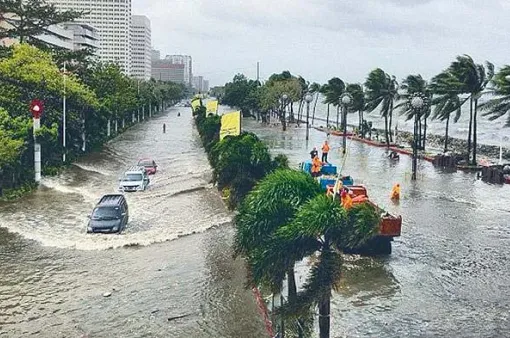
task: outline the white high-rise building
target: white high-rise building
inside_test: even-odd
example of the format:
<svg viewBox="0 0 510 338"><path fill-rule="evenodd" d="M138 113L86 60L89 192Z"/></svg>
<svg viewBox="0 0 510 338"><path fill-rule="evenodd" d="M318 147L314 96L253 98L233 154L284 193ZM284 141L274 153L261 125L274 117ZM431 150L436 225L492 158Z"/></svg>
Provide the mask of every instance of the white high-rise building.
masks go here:
<svg viewBox="0 0 510 338"><path fill-rule="evenodd" d="M192 67L192 57L188 55L168 55L164 58L167 60L171 60L169 61L173 64L180 64L184 65L184 84L189 87L192 87L193 82Z"/></svg>
<svg viewBox="0 0 510 338"><path fill-rule="evenodd" d="M152 57L151 38L151 28L150 21L146 16L138 15L132 15L132 37L131 41L132 51L132 57L131 76L139 79L150 80L151 76L151 61Z"/></svg>
<svg viewBox="0 0 510 338"><path fill-rule="evenodd" d="M131 75L131 0L47 0L48 3L52 3L60 10L73 10L85 12L84 16L75 21L90 24L99 30L100 41L99 55L102 62L116 62L121 66L126 74Z"/></svg>

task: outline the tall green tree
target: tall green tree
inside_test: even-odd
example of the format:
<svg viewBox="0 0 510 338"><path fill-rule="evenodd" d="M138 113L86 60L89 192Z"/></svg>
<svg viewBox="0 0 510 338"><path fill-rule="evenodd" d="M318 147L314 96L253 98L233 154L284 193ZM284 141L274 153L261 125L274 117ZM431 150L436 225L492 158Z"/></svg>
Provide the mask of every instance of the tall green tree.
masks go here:
<svg viewBox="0 0 510 338"><path fill-rule="evenodd" d="M353 101L349 107L349 111L354 112L358 112L358 125L360 131L362 127L363 117L363 113L365 106L365 97L364 93L363 88L360 84L348 84L346 87L346 92L352 95Z"/></svg>
<svg viewBox="0 0 510 338"><path fill-rule="evenodd" d="M313 126L314 122L316 110L317 103L320 95L320 91L321 87L319 83L313 82L310 86L310 92L313 96L314 94L314 103L312 117L312 124Z"/></svg>
<svg viewBox="0 0 510 338"><path fill-rule="evenodd" d="M303 288L305 290L297 294L294 301L290 301L279 310L283 315L296 312L300 313L305 311L314 305L318 305L320 338L330 338L330 308L331 292L338 288L342 269L342 251L349 248L353 248L365 243L377 232L380 219L375 207L367 203L355 206L347 211L335 200L328 196L321 194L305 203L299 210L293 220L288 224L278 229L267 248L259 256L259 264L263 266L270 265L272 270L277 270L287 264L286 260L300 261L308 257L312 263L308 279Z"/></svg>
<svg viewBox="0 0 510 338"><path fill-rule="evenodd" d="M251 268L251 283L269 287L275 293L281 293L283 280L287 275L288 293L288 298L294 301L297 295L297 290L294 272L295 261L290 256L286 256L283 265L274 270L271 265L262 264L258 261L260 253L264 251L275 231L287 224L293 219L300 206L321 193L320 187L317 182L309 175L300 171L287 169L282 169L271 173L258 183L242 204L234 222L236 229L234 245L235 253L245 256ZM300 328L304 326L304 318L298 318ZM298 327L298 336L302 337L303 332Z"/></svg>
<svg viewBox="0 0 510 338"><path fill-rule="evenodd" d="M485 66L481 64L476 64L472 58L468 55L457 56L455 61L450 65L449 70L456 78L459 83L461 84L459 89L461 92L469 95L470 107L470 114L468 136L468 163L469 161L470 151L472 145L472 165L476 165L477 141L477 123L478 101L486 87L494 75L494 65L486 60Z"/></svg>
<svg viewBox="0 0 510 338"><path fill-rule="evenodd" d="M341 104L340 99L342 95L345 91L345 84L339 77L335 77L328 80L325 95L325 103L333 105L337 108L337 114L336 123L337 129L339 126L340 106Z"/></svg>
<svg viewBox="0 0 510 338"><path fill-rule="evenodd" d="M391 130L393 110L396 99L398 99L398 84L394 76L390 76L381 69L377 68L370 72L365 82L366 108L367 111L371 112L380 107L381 114L384 118L385 122L385 135L388 148L392 140Z"/></svg>
<svg viewBox="0 0 510 338"><path fill-rule="evenodd" d="M58 11L54 5L44 0L2 0L0 3L0 18L9 24L5 26L0 26L0 39L7 38L19 39L20 43L27 42L32 42L50 26L55 24L72 21L82 16L84 13L72 10L64 11Z"/></svg>
<svg viewBox="0 0 510 338"><path fill-rule="evenodd" d="M418 133L419 147L424 150L425 146L427 129L427 121L430 116L431 111L431 107L430 103L426 108L419 111L418 113L416 110L410 109L407 103L412 95L419 93L429 98L429 103L432 98L432 93L428 83L420 74L416 75L408 75L402 82L400 88L404 91L398 95L400 102L395 107L395 109L402 109L402 114L406 116L406 120L410 120L415 118L415 114L419 114L418 119Z"/></svg>
<svg viewBox="0 0 510 338"><path fill-rule="evenodd" d="M449 130L450 121L452 113L455 113L453 121L455 124L461 116L461 107L468 99L461 99L459 95L460 93L457 89L460 85L454 75L447 71L445 71L432 78L430 86L433 96L431 104L434 108L432 115L432 119L438 119L445 122L445 133L444 152L448 152Z"/></svg>
<svg viewBox="0 0 510 338"><path fill-rule="evenodd" d="M507 115L507 119L505 125L506 127L510 127L510 80L506 78L510 76L510 65L506 65L499 70L499 72L491 79L492 87L490 93L492 96L489 100L480 105L481 110L485 111L484 116L488 116L490 121L495 120Z"/></svg>

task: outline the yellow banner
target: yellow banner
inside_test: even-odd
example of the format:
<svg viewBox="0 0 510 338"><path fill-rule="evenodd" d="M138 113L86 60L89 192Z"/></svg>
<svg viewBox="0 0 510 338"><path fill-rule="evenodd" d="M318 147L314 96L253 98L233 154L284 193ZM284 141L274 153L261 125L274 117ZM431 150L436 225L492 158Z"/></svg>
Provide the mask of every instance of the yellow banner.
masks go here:
<svg viewBox="0 0 510 338"><path fill-rule="evenodd" d="M206 106L207 112L208 113L217 113L218 107L218 102L216 99L215 101L211 101L207 102Z"/></svg>
<svg viewBox="0 0 510 338"><path fill-rule="evenodd" d="M201 104L201 100L198 98L194 98L191 102L192 110L195 111L197 107L198 108Z"/></svg>
<svg viewBox="0 0 510 338"><path fill-rule="evenodd" d="M241 131L241 111L235 111L237 112L228 113L221 116L220 142L226 135L240 135Z"/></svg>

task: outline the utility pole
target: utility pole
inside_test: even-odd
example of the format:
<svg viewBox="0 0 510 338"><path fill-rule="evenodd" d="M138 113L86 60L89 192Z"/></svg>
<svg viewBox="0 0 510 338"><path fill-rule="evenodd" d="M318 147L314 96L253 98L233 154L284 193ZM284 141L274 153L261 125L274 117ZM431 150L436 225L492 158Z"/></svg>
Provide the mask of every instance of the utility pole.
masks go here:
<svg viewBox="0 0 510 338"><path fill-rule="evenodd" d="M63 161L65 164L66 160L66 63L64 60L63 69L63 130L62 134L63 146Z"/></svg>

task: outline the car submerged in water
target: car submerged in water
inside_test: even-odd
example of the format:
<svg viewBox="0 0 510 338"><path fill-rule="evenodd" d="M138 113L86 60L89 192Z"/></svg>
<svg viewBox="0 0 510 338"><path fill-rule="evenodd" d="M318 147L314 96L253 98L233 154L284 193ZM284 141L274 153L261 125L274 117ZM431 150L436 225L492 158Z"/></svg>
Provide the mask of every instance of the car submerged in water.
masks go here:
<svg viewBox="0 0 510 338"><path fill-rule="evenodd" d="M128 206L125 197L121 194L111 194L107 195L104 195L97 204L89 217L89 221L87 227L87 233L94 233L98 232L105 233L120 233L127 225L129 218Z"/></svg>
<svg viewBox="0 0 510 338"><path fill-rule="evenodd" d="M119 180L119 191L127 192L142 191L146 190L150 182L147 172L144 167L136 166L129 168Z"/></svg>
<svg viewBox="0 0 510 338"><path fill-rule="evenodd" d="M147 174L151 175L156 174L158 166L154 160L149 158L143 158L139 160L137 166L142 167L144 167L147 173Z"/></svg>

